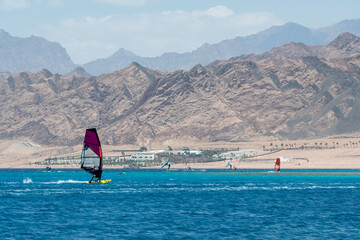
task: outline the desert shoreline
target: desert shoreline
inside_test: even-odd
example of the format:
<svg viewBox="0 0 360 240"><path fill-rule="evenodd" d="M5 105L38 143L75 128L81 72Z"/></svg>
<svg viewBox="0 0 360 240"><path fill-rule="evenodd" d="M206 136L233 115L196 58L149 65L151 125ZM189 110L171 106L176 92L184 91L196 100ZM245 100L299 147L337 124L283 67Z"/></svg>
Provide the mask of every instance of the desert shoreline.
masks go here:
<svg viewBox="0 0 360 240"><path fill-rule="evenodd" d="M292 141L288 140L261 140L245 142L209 142L187 141L170 141L159 143L152 143L152 149L167 149L170 144L175 149L183 146L187 146L191 149L218 149L225 148L230 150L243 149L257 149L259 152L250 157L243 159L237 159L216 161L197 163L192 162L185 164L172 164L171 169L185 169L189 168L196 169L230 169L225 167L229 161L234 168L241 169L266 169L273 170L275 159L281 157L292 159L281 163L281 170L290 169L360 169L360 136L356 135L350 135L317 139ZM46 165L38 165L34 163L42 162L47 158L52 157L71 156L80 157L82 145L61 147L53 146L42 146L32 143L22 141L8 140L0 140L0 169L30 168L45 169ZM140 148L138 145L131 145L117 146L103 145L103 153L105 157L117 155L124 149L136 150ZM50 165L54 169L61 168L65 169L69 168L80 169L80 165L70 164L68 165ZM109 169L129 169L129 166L110 165L104 164L104 170ZM160 169L160 165L148 167L140 167L140 169Z"/></svg>

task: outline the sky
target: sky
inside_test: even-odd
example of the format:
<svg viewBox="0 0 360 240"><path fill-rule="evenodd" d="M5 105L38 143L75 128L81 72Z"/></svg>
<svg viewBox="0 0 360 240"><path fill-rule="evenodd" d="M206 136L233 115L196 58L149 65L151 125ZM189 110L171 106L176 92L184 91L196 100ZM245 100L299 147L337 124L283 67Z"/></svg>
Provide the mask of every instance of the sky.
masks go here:
<svg viewBox="0 0 360 240"><path fill-rule="evenodd" d="M215 0L0 0L0 27L12 36L21 37L39 36L51 41L60 43L66 50L75 64L83 64L99 58L106 58L123 48L143 57L150 57L159 56L166 52L175 52L180 53L193 51L205 43L214 44L226 39L230 39L240 36L247 36L274 26L282 25L288 22L294 22L310 28L319 28L329 26L346 19L360 19L360 1L356 0Z"/></svg>

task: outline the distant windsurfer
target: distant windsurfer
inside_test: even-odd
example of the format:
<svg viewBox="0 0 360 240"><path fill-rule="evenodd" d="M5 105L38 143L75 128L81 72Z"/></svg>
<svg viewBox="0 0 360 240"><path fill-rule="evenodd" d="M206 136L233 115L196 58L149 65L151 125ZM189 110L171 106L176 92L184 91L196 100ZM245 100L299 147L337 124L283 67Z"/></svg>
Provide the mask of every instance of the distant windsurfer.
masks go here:
<svg viewBox="0 0 360 240"><path fill-rule="evenodd" d="M51 156L48 160L48 162L46 166L45 171L48 172L51 170Z"/></svg>
<svg viewBox="0 0 360 240"><path fill-rule="evenodd" d="M168 165L168 170L169 170L171 166L170 162L166 165Z"/></svg>
<svg viewBox="0 0 360 240"><path fill-rule="evenodd" d="M275 162L275 164L274 168L276 172L280 172L280 167L281 159L279 158L277 158Z"/></svg>
<svg viewBox="0 0 360 240"><path fill-rule="evenodd" d="M162 169L164 166L168 166L168 170L169 170L171 165L169 161L169 157L167 160L161 167Z"/></svg>

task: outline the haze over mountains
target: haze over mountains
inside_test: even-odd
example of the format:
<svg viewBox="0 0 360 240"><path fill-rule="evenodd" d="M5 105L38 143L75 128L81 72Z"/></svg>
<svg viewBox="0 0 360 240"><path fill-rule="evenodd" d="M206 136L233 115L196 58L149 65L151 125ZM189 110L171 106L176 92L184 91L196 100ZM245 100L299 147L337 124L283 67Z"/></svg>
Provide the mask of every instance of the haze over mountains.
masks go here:
<svg viewBox="0 0 360 240"><path fill-rule="evenodd" d="M244 54L255 53L261 53L290 42L300 42L309 45L316 45L327 44L342 32L350 32L360 37L360 19L356 20L346 20L328 27L319 29L310 29L295 23L290 23L280 26L275 26L268 29L252 35L244 37L238 37L215 44L205 44L199 48L191 52L179 54L180 53L166 53L158 57L151 58L141 57L123 49L121 49L110 57L93 61L83 65L83 68L88 72L94 75L98 75L102 73L108 73L122 68L135 61L147 67L164 71L172 71L180 69L187 70L197 64L206 65L216 60L224 60Z"/></svg>
<svg viewBox="0 0 360 240"><path fill-rule="evenodd" d="M0 74L0 111L0 139L27 139L42 144L78 144L82 141L84 128L97 127L104 144L141 144L148 141L160 141L182 139L188 139L206 141L240 141L263 137L294 139L325 136L360 131L360 38L350 33L343 33L327 45L319 46L310 46L300 43L289 43L262 54L251 54L220 61L216 61L206 66L197 65L188 70L180 70L168 73L150 69L134 62L123 69L96 77L88 77L82 69L78 69L73 74L64 76L52 73L45 69L36 73L21 72Z"/></svg>
<svg viewBox="0 0 360 240"><path fill-rule="evenodd" d="M94 60L82 66L87 72L95 76L104 73L109 73L120 69L135 61L146 67L163 71L172 71L180 69L190 70L196 64L206 65L216 60L224 60L244 54L257 53L261 53L290 42L300 42L309 45L314 45L327 44L339 34L343 32L350 32L360 37L360 19L355 20L346 20L328 27L317 29L310 29L294 23L289 23L282 26L277 26L247 37L239 37L214 44L205 44L192 52L184 53L165 53L160 56L151 58L138 56L124 49L120 49L111 56L107 58ZM76 66L71 60L65 49L58 43L54 42L50 42L42 38L32 36L28 38L23 38L13 37L3 30L0 30L0 72L13 72L28 71L35 72L45 68L54 73L59 73L64 74L73 71Z"/></svg>
<svg viewBox="0 0 360 240"><path fill-rule="evenodd" d="M65 73L73 70L76 66L71 60L66 51L59 43L54 42L50 42L43 38L34 36L26 38L13 37L8 33L0 29L0 72L9 72L30 71L34 72L45 68L51 71L61 73Z"/></svg>

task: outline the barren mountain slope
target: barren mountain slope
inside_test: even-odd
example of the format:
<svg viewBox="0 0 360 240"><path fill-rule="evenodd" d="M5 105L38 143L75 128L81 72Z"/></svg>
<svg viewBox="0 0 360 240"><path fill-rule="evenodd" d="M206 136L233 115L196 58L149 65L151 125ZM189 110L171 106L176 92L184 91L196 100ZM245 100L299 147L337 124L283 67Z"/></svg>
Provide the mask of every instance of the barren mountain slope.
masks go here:
<svg viewBox="0 0 360 240"><path fill-rule="evenodd" d="M205 67L198 65L187 71L179 71L165 73L145 68L135 62L119 71L94 77L75 75L62 76L58 74L54 75L45 69L37 73L8 73L0 75L0 138L5 139L28 139L41 144L72 145L82 141L85 128L94 127L98 128L102 141L109 144L142 144L152 141L163 141L171 139L188 139L206 141L236 141L247 140L262 136L268 136L274 138L303 138L359 131L360 103L360 59L357 53L360 48L359 39L348 34L343 34L326 46L309 47L302 44L288 44L261 55L249 55L224 61L217 61Z"/></svg>

